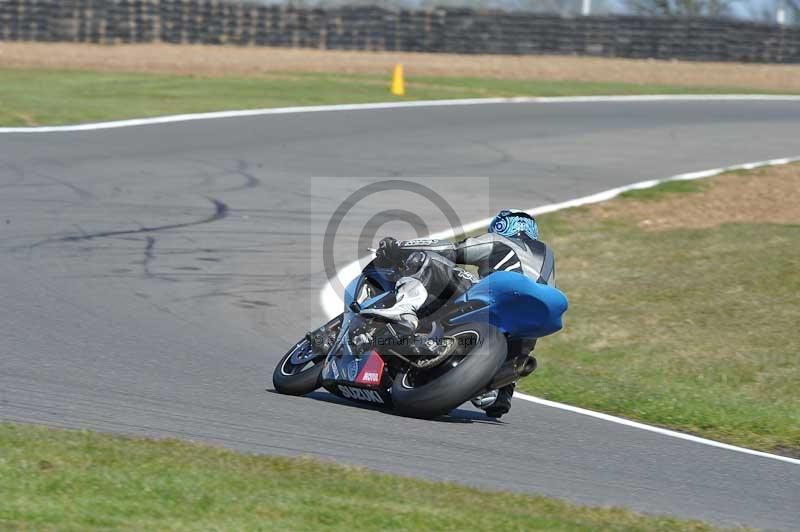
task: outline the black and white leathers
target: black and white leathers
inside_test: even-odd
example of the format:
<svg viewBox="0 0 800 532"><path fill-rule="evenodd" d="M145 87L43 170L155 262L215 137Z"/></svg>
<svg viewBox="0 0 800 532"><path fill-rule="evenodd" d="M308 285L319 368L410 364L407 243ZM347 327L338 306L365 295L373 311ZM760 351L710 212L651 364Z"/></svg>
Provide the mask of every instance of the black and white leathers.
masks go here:
<svg viewBox="0 0 800 532"><path fill-rule="evenodd" d="M555 262L553 253L543 242L529 238L523 234L518 237L510 238L494 233L487 233L476 237L468 238L456 244L446 241L419 239L400 242L400 248L405 256L409 256L416 251L439 254L451 263L477 266L480 279L495 271L501 270L519 272L540 283L555 286ZM412 275L427 285L425 271ZM435 268L440 261L433 260L431 266Z"/></svg>
<svg viewBox="0 0 800 532"><path fill-rule="evenodd" d="M477 237L469 238L455 244L448 241L425 239L408 240L399 243L402 277L396 282L396 304L388 309L364 309L363 314L378 316L407 325L412 330L416 329L418 322L418 312L422 309L428 314L478 281L472 274L459 267L458 264L477 266L480 279L498 270L519 272L542 284L555 285L555 267L553 254L546 244L523 235L511 239L491 232Z"/></svg>

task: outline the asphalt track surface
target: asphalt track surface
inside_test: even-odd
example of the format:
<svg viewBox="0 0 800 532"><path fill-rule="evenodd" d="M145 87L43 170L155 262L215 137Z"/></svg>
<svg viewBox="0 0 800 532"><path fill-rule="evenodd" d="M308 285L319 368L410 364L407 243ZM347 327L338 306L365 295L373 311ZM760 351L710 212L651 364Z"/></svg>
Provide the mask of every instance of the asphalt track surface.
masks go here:
<svg viewBox="0 0 800 532"><path fill-rule="evenodd" d="M676 439L521 401L498 423L466 407L437 422L407 419L348 404L322 391L301 399L268 392L274 362L310 325L323 320L317 298L324 279L319 261L308 259L323 212L370 178L422 176L431 187L442 185L467 221L483 218L500 206L535 207L646 179L731 164L800 154L800 102L650 102L640 103L502 104L480 106L335 112L215 120L90 132L0 135L0 324L0 419L150 436L176 436L258 453L314 456L401 474L452 480L481 487L549 495L580 503L622 506L648 512L775 529L800 530L800 466ZM362 214L398 206L391 192L358 209ZM362 229L361 222L344 220L337 238L352 242ZM347 261L356 252L342 245L336 260ZM540 363L547 364L546 339L540 349ZM431 207L415 202L424 219Z"/></svg>

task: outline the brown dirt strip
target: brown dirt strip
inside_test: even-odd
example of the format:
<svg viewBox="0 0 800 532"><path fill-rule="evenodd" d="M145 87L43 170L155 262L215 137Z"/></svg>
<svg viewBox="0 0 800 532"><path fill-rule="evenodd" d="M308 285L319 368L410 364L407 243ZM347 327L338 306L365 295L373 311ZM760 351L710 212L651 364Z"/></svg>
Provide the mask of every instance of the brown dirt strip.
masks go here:
<svg viewBox="0 0 800 532"><path fill-rule="evenodd" d="M117 45L112 46L65 43L28 43L0 42L0 68L32 68L169 73L219 76L224 75L255 76L279 72L325 72L388 75L395 63L404 63L408 76L442 76L534 80L604 82L706 87L744 88L760 90L800 92L800 65L770 65L617 59L556 56L504 56L310 50L273 48L154 44Z"/></svg>
<svg viewBox="0 0 800 532"><path fill-rule="evenodd" d="M708 228L731 222L790 224L800 224L800 163L766 168L743 174L735 173L724 174L708 179L709 188L702 193L688 193L668 194L657 201L637 200L630 199L592 206L589 212L602 218L621 217L635 221L644 230L661 230L679 228Z"/></svg>

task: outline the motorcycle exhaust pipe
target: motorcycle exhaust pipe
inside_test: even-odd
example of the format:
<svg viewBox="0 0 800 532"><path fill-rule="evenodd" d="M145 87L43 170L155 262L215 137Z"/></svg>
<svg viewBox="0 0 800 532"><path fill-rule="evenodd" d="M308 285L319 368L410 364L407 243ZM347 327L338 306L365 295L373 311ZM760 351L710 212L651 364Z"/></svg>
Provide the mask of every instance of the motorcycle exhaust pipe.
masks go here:
<svg viewBox="0 0 800 532"><path fill-rule="evenodd" d="M489 389L498 389L508 385L516 381L520 378L529 375L534 372L537 366L537 363L534 357L527 357L522 364L522 368L518 368L513 359L503 364L489 384Z"/></svg>
<svg viewBox="0 0 800 532"><path fill-rule="evenodd" d="M512 361L508 361L501 366L501 367L495 375L489 385L489 389L499 389L518 380L520 375Z"/></svg>
<svg viewBox="0 0 800 532"><path fill-rule="evenodd" d="M536 358L531 356L527 356L525 360L522 367L519 372L520 373L520 377L524 377L529 375L534 372L537 368L537 363Z"/></svg>

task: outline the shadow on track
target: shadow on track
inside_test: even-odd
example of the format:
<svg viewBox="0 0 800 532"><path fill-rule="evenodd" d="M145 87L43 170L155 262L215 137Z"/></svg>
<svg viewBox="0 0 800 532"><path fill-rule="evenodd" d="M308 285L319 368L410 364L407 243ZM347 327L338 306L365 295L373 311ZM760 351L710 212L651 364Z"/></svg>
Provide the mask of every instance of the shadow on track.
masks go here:
<svg viewBox="0 0 800 532"><path fill-rule="evenodd" d="M481 412L457 408L450 412L448 415L435 418L429 421L444 423L482 423L494 425L502 425L506 423L496 418L490 417ZM395 415L390 408L380 407L347 400L325 391L318 390L302 396L308 398L319 401L365 410L375 411L391 415ZM269 388L265 390L270 393L279 394L276 390Z"/></svg>

